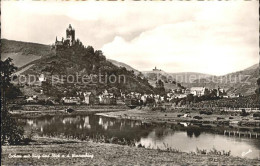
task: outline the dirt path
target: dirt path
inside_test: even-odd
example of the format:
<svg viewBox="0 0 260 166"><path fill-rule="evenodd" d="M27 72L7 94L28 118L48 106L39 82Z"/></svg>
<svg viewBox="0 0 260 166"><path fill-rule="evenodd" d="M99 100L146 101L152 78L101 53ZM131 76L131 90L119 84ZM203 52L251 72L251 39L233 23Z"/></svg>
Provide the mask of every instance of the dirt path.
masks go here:
<svg viewBox="0 0 260 166"><path fill-rule="evenodd" d="M32 65L29 65L20 70L13 74L15 75L19 75L29 69L33 66L34 66L34 64L30 64Z"/></svg>

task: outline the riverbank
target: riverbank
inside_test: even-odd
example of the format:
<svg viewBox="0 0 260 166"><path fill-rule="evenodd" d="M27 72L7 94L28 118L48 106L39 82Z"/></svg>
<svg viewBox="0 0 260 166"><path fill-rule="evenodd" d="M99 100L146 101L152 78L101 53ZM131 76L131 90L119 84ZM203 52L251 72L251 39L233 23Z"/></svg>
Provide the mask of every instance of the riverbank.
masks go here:
<svg viewBox="0 0 260 166"><path fill-rule="evenodd" d="M73 141L51 138L45 138L41 137L36 139L31 145L19 146L2 146L2 156L1 165L117 165L121 163L125 165L259 165L259 160L255 159L249 159L229 156L217 155L207 155L191 153L177 152L173 152L151 149L142 148L119 145L115 144L99 143L91 142ZM27 155L34 155L34 157L20 158L10 158L12 153L12 157L16 154L16 157ZM89 156L72 157L72 154L77 155L83 155L87 153ZM40 156L38 155L47 155L47 157L35 158ZM65 155L69 157L62 157L57 155ZM51 153L53 155L48 157Z"/></svg>
<svg viewBox="0 0 260 166"><path fill-rule="evenodd" d="M151 123L171 123L186 122L193 123L206 124L232 126L238 126L260 128L260 117L253 117L253 113L250 113L246 116L241 116L239 112L226 111L216 111L202 110L205 112L209 112L212 114L201 114L202 109L183 108L179 108L168 110L153 110L153 108L147 107L131 109L124 105L96 105L92 106L82 105L71 105L73 106L63 105L48 106L42 105L25 105L20 108L10 111L14 117L23 118L37 118L47 116L87 115L94 114L121 119L125 119L140 120L144 122ZM70 113L64 112L66 108L71 108L76 111Z"/></svg>
<svg viewBox="0 0 260 166"><path fill-rule="evenodd" d="M81 105L57 105L53 106L41 105L24 105L19 108L14 109L10 112L14 117L23 118L35 118L47 116L66 115L86 115L98 113L107 112L124 111L130 109L124 105L97 105L93 106ZM66 111L64 110L68 108L70 108L76 111L70 113L64 112Z"/></svg>
<svg viewBox="0 0 260 166"><path fill-rule="evenodd" d="M178 109L167 111L161 111L157 110L153 111L151 109L145 108L138 108L134 109L122 111L112 112L107 112L97 113L97 115L112 117L120 119L127 119L140 120L144 122L153 123L171 123L182 122L201 123L205 124L224 125L246 126L253 127L260 127L260 120L259 118L255 118L250 114L247 116L240 116L240 113L224 112L213 112L213 113L209 115L200 113L200 110L192 110L188 108L186 109Z"/></svg>
<svg viewBox="0 0 260 166"><path fill-rule="evenodd" d="M178 108L167 110L152 110L154 108L146 107L131 109L124 105L96 105L92 106L82 105L70 105L72 106L64 105L47 106L45 105L24 105L19 108L11 111L14 117L23 118L35 118L47 116L55 116L59 115L63 116L70 115L86 115L95 114L103 116L112 117L119 119L127 119L140 120L144 122L151 123L168 123L185 122L205 124L222 125L228 126L229 125L235 126L252 127L260 127L260 117L253 117L253 113L250 113L246 116L241 116L239 112L226 111L215 110L217 111L207 110L203 110L205 113L209 112L212 114L201 114L202 109L186 108ZM72 108L75 112L69 113L64 111L68 108Z"/></svg>
<svg viewBox="0 0 260 166"><path fill-rule="evenodd" d="M250 159L221 155L211 154L189 153L172 150L167 151L163 150L152 149L108 143L97 143L90 140L86 141L40 137L33 137L33 141L29 145L11 146L3 146L2 165L116 165L120 163L135 165L217 165L257 165L260 161L257 159ZM190 110L186 109L166 110L162 111L145 108L141 109L140 108L129 110L129 108L122 106L72 106L76 111L70 114L63 110L69 106L53 106L49 107L41 106L26 106L19 110L13 110L13 115L26 118L35 118L43 116L58 116L85 115L96 114L104 116L113 117L120 119L133 119L144 121L142 122L163 123L190 122L195 122L208 124L209 123L215 124L216 123L225 124L227 123L222 121L236 120L237 121L247 118L251 118L251 116L245 117L241 117L237 115L229 113L222 114L219 112L215 112L211 115L201 114L199 110ZM61 154L70 156L65 158L57 157L53 158L53 157L38 158L34 157L24 158L9 158L8 154L26 155L30 155L34 154L35 156L52 154L55 155ZM94 156L94 158L85 157L81 158L71 156L72 154L79 155L83 155L87 153ZM201 115L202 119L198 120L192 117ZM182 116L186 114L190 116ZM229 117L233 117L233 119L229 119Z"/></svg>

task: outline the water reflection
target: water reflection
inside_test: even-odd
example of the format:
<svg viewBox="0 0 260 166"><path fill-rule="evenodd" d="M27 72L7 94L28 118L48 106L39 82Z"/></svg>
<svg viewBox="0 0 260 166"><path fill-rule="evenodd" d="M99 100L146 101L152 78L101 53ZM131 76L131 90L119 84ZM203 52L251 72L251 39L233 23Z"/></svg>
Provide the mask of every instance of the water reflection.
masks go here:
<svg viewBox="0 0 260 166"><path fill-rule="evenodd" d="M214 146L217 150L223 150L227 151L231 150L231 155L241 157L242 153L246 152L250 149L253 151L244 157L252 158L256 158L260 157L260 134L258 138L250 138L245 136L240 138L235 136L230 136L224 135L225 128L205 126L204 127L188 123L172 124L174 125L164 124L149 124L134 120L121 120L113 118L91 115L88 116L72 116L60 117L56 116L37 119L19 119L23 122L26 132L36 128L38 135L43 136L62 137L82 139L93 138L97 135L102 135L109 139L115 137L118 139L123 140L134 141L138 144L146 146L144 147L165 149L169 147L183 151L188 152L197 150L195 148L211 150ZM252 130L240 128L239 131L244 132L250 132ZM252 132L259 132L259 129L253 129Z"/></svg>
<svg viewBox="0 0 260 166"><path fill-rule="evenodd" d="M199 137L201 133L201 132L199 127L191 127L187 128L187 136L191 138L194 137L192 136Z"/></svg>
<svg viewBox="0 0 260 166"><path fill-rule="evenodd" d="M89 129L91 129L91 125L89 123L89 117L87 115L84 119L84 123L83 127Z"/></svg>

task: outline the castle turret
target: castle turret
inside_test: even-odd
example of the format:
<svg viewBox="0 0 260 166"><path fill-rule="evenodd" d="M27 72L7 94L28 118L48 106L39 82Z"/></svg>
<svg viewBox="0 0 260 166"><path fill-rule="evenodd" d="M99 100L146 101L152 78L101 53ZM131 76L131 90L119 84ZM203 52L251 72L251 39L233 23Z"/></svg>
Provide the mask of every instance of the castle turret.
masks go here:
<svg viewBox="0 0 260 166"><path fill-rule="evenodd" d="M67 48L76 44L75 37L75 31L72 27L70 23L69 26L66 30L66 37L64 40L63 36L61 41L58 41L57 36L56 37L55 44L55 48L58 49L62 49Z"/></svg>
<svg viewBox="0 0 260 166"><path fill-rule="evenodd" d="M69 26L66 31L66 38L69 42L70 46L74 45L75 41L75 31L72 27L70 23Z"/></svg>

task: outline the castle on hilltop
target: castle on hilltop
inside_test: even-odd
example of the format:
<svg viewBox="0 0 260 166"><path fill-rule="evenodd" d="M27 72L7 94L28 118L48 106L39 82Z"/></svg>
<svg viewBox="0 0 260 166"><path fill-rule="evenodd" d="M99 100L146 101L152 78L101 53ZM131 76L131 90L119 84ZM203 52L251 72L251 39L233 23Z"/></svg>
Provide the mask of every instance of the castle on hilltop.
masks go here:
<svg viewBox="0 0 260 166"><path fill-rule="evenodd" d="M70 23L69 26L66 30L66 38L65 40L62 36L62 40L60 41L59 42L56 36L55 47L57 49L61 49L70 47L75 45L76 44L81 44L78 39L76 41L75 38L75 31L72 27Z"/></svg>
<svg viewBox="0 0 260 166"><path fill-rule="evenodd" d="M153 71L161 71L161 69L157 69L155 65L155 69L154 67Z"/></svg>

